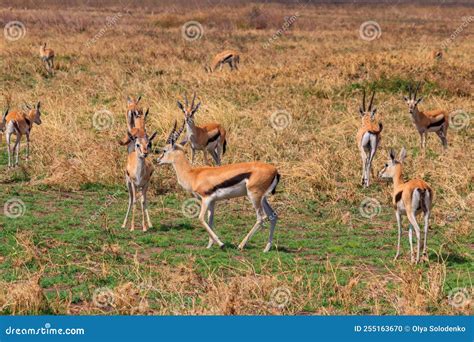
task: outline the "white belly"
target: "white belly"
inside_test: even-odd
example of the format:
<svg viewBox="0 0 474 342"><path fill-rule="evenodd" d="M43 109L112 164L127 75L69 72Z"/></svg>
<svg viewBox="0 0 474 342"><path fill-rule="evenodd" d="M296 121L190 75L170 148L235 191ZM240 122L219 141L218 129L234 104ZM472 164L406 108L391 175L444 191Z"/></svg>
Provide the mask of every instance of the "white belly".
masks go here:
<svg viewBox="0 0 474 342"><path fill-rule="evenodd" d="M246 180L243 181L233 186L225 188L220 189L216 190L212 196L212 198L213 198L217 200L227 199L244 196L248 194L247 193Z"/></svg>

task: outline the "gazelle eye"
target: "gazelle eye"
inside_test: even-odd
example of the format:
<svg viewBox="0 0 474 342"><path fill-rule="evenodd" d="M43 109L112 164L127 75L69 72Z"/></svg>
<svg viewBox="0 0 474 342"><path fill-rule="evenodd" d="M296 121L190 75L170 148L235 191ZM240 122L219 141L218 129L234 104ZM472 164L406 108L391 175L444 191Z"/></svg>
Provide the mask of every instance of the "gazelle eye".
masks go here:
<svg viewBox="0 0 474 342"><path fill-rule="evenodd" d="M388 163L385 163L385 167L388 167Z"/></svg>

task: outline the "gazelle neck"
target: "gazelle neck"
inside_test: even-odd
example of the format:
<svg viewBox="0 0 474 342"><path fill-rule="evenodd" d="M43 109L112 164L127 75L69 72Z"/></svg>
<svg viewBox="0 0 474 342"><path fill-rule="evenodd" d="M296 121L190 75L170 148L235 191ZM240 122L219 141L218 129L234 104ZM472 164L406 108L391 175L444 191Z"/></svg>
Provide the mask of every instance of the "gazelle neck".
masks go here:
<svg viewBox="0 0 474 342"><path fill-rule="evenodd" d="M196 127L193 120L186 120L186 134L188 138L196 134Z"/></svg>
<svg viewBox="0 0 474 342"><path fill-rule="evenodd" d="M178 182L186 191L192 192L192 188L191 173L192 168L183 151L179 152L181 153L177 153L172 164L176 174Z"/></svg>
<svg viewBox="0 0 474 342"><path fill-rule="evenodd" d="M398 188L398 187L404 183L403 181L402 174L402 166L400 165L395 171L395 173L393 179L394 190Z"/></svg>

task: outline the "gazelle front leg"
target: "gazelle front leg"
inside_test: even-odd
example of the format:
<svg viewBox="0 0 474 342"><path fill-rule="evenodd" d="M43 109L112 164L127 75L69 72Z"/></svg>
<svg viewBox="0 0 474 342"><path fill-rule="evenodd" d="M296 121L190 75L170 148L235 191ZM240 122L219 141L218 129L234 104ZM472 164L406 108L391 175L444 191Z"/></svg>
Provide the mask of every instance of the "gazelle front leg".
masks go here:
<svg viewBox="0 0 474 342"><path fill-rule="evenodd" d="M8 157L8 166L9 168L12 167L11 156L12 153L11 148L11 133L7 133L6 138L7 145Z"/></svg>
<svg viewBox="0 0 474 342"><path fill-rule="evenodd" d="M137 194L135 185L132 180L130 182L132 190L133 199L132 206L132 211L131 226L130 231L134 231L135 227L134 222L135 224L135 217L136 201L137 197L136 199Z"/></svg>
<svg viewBox="0 0 474 342"><path fill-rule="evenodd" d="M29 153L30 139L30 135L28 131L26 134L27 147L26 145L26 160L29 160Z"/></svg>
<svg viewBox="0 0 474 342"><path fill-rule="evenodd" d="M276 212L272 209L267 200L265 196L262 201L263 208L270 222L270 230L268 242L263 252L265 253L269 251L271 249L274 232L274 231L278 217Z"/></svg>
<svg viewBox="0 0 474 342"><path fill-rule="evenodd" d="M210 165L208 158L207 149L204 149L203 151L204 157L204 161L206 165Z"/></svg>
<svg viewBox="0 0 474 342"><path fill-rule="evenodd" d="M205 215L208 209L208 207L211 201L207 198L202 198L201 206L201 210L199 215L199 219L201 223L207 231L209 235L213 240L214 242L218 244L220 248L224 248L224 245L208 224L206 223L205 219Z"/></svg>
<svg viewBox="0 0 474 342"><path fill-rule="evenodd" d="M133 201L133 195L132 186L130 181L127 175L126 176L126 184L128 189L129 197L128 207L125 218L122 225L122 228L125 228Z"/></svg>
<svg viewBox="0 0 474 342"><path fill-rule="evenodd" d="M398 258L400 253L401 235L402 231L401 222L401 215L399 211L397 209L396 211L396 215L398 230L398 234L397 249L396 256L395 254L394 260L398 260L396 259Z"/></svg>
<svg viewBox="0 0 474 342"><path fill-rule="evenodd" d="M148 185L150 184L146 184L143 188L142 192L142 196L144 200L144 206L145 212L147 219L148 224L148 228L152 228L153 227L152 223L150 219L147 202L147 193Z"/></svg>
<svg viewBox="0 0 474 342"><path fill-rule="evenodd" d="M195 150L192 146L191 151L191 164L195 165L194 164L195 156Z"/></svg>
<svg viewBox="0 0 474 342"><path fill-rule="evenodd" d="M141 190L141 197L140 202L141 206L142 224L142 229L145 233L147 230L147 228L145 215L145 200L143 188Z"/></svg>

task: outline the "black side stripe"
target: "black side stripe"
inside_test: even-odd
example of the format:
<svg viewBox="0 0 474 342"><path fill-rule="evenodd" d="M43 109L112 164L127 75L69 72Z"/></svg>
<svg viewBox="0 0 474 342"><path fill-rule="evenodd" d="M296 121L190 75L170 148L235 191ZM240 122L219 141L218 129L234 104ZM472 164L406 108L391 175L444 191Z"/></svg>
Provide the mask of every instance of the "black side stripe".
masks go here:
<svg viewBox="0 0 474 342"><path fill-rule="evenodd" d="M401 200L403 191L399 191L401 192L396 193L395 198L395 203L397 203Z"/></svg>
<svg viewBox="0 0 474 342"><path fill-rule="evenodd" d="M432 123L429 126L428 124L428 128L430 128L440 126L445 123L445 118L443 117L442 119L436 122Z"/></svg>
<svg viewBox="0 0 474 342"><path fill-rule="evenodd" d="M220 132L218 130L218 133L214 136L210 138L208 138L208 140L206 144L207 145L211 143L212 142L216 141L220 136Z"/></svg>
<svg viewBox="0 0 474 342"><path fill-rule="evenodd" d="M217 190L226 188L231 187L243 181L244 180L249 178L251 174L250 172L246 173L243 173L235 176L217 185L210 189L205 192L206 195L210 195L217 191Z"/></svg>

